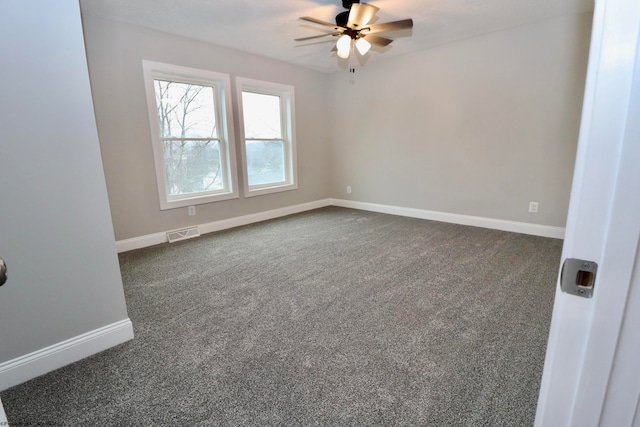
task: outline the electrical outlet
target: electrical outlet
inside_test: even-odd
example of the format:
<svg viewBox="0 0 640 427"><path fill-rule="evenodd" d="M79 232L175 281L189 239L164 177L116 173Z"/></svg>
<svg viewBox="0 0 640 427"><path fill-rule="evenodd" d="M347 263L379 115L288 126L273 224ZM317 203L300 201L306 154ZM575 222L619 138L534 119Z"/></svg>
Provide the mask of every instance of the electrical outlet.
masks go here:
<svg viewBox="0 0 640 427"><path fill-rule="evenodd" d="M196 207L194 206L188 206L188 215L191 216L195 216L196 214Z"/></svg>
<svg viewBox="0 0 640 427"><path fill-rule="evenodd" d="M530 202L529 205L529 213L538 213L538 206L539 206L538 202Z"/></svg>
<svg viewBox="0 0 640 427"><path fill-rule="evenodd" d="M351 190L351 186L347 186L346 188L347 194L351 194L352 188Z"/></svg>

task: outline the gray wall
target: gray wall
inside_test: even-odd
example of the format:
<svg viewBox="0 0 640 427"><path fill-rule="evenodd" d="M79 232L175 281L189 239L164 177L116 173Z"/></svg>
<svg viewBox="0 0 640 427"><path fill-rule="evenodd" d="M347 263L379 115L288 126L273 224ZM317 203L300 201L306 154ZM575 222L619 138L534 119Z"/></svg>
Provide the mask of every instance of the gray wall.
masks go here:
<svg viewBox="0 0 640 427"><path fill-rule="evenodd" d="M83 17L92 89L113 222L117 240L308 202L329 197L562 227L565 223L579 124L591 25L591 13L552 20L477 37L359 67L352 85L346 72L323 74L251 54L90 16ZM228 73L231 77L240 76L295 85L299 174L299 190L197 206L198 216L188 217L186 208L160 211L159 207L141 66L144 59ZM528 214L528 201L540 202L539 214ZM346 185L353 187L353 194L346 194Z"/></svg>
<svg viewBox="0 0 640 427"><path fill-rule="evenodd" d="M331 197L460 214L564 227L566 219L585 80L592 17L590 13L547 21L457 42L414 54L410 54L358 68L352 85L345 73L332 74L333 105L342 105L332 113ZM538 215L528 213L528 201L540 202ZM352 186L352 194L346 194L346 185Z"/></svg>
<svg viewBox="0 0 640 427"><path fill-rule="evenodd" d="M118 23L93 16L83 16L87 53L98 128L115 234L118 240L159 232L322 199L329 197L328 130L328 96L326 91L329 75L265 58L163 33ZM280 193L197 205L197 216L189 217L185 208L160 211L158 197L142 71L143 59L231 74L233 88L235 76L239 76L295 86L299 189ZM237 146L237 159L241 168L240 147Z"/></svg>
<svg viewBox="0 0 640 427"><path fill-rule="evenodd" d="M9 281L0 290L0 363L4 362L127 318L127 314L116 252L92 104L78 3L74 0L60 0L53 2L25 2L21 0L3 0L0 4L0 79L3 83L0 105L0 256L6 260L9 268Z"/></svg>

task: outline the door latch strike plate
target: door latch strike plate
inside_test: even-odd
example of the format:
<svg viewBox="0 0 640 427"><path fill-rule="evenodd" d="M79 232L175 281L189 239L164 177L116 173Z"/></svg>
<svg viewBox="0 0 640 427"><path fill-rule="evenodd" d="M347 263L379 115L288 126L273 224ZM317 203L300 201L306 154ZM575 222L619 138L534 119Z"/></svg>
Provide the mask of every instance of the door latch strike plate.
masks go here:
<svg viewBox="0 0 640 427"><path fill-rule="evenodd" d="M597 262L570 258L566 258L563 264L560 278L561 288L563 292L585 298L592 298L596 279L597 267Z"/></svg>

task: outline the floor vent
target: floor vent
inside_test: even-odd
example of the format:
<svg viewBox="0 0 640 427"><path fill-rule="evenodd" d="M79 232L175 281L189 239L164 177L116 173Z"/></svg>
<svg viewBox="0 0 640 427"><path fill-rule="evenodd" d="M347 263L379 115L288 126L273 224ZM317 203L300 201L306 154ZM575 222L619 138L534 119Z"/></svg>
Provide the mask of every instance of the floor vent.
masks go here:
<svg viewBox="0 0 640 427"><path fill-rule="evenodd" d="M169 243L170 243L200 236L200 234L197 226L192 227L176 230L166 232Z"/></svg>

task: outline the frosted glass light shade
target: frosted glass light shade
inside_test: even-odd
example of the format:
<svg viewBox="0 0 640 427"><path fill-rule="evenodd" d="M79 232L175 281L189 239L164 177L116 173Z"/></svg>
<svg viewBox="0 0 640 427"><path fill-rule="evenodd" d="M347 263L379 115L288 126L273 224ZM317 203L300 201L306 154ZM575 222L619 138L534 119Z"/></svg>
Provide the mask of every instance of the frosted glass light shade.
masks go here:
<svg viewBox="0 0 640 427"><path fill-rule="evenodd" d="M356 42L355 45L358 51L361 55L365 55L369 50L371 48L371 44L363 38L359 38Z"/></svg>
<svg viewBox="0 0 640 427"><path fill-rule="evenodd" d="M347 35L342 35L338 40L336 44L337 49L337 53L339 57L345 59L349 57L350 50L351 44L351 37Z"/></svg>

